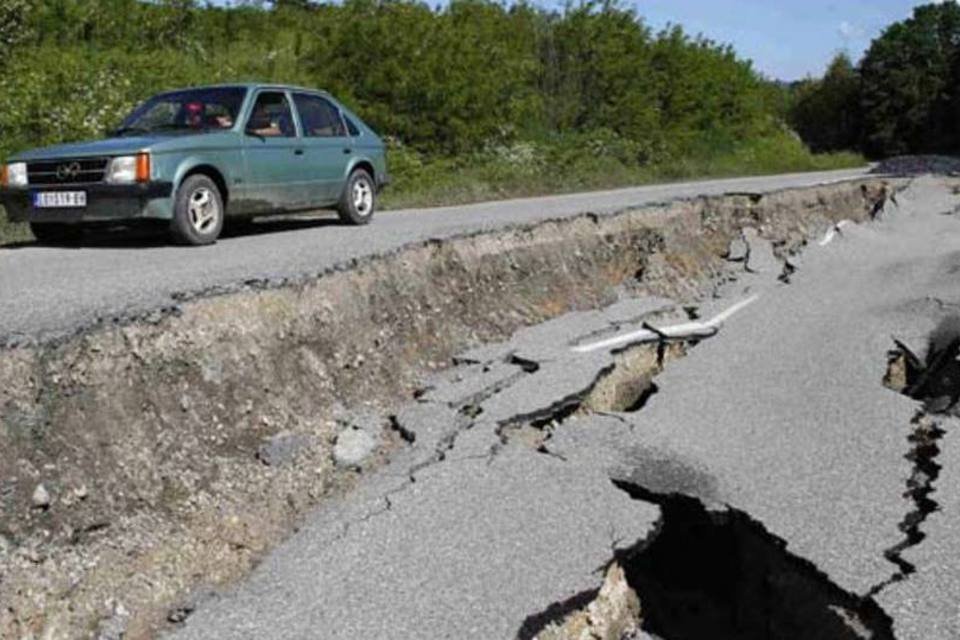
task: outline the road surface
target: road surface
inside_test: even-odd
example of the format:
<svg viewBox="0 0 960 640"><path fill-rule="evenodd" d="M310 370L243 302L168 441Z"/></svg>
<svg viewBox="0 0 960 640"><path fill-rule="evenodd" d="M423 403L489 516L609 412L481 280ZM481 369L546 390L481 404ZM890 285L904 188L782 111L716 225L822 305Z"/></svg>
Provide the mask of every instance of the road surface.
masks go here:
<svg viewBox="0 0 960 640"><path fill-rule="evenodd" d="M777 579L753 593L730 590L741 615L767 607L777 615L825 616L846 633L821 637L866 637L934 640L960 637L960 446L953 417L929 416L944 432L930 456L939 474L907 455L915 448L921 404L882 385L894 336L923 353L928 333L960 308L960 230L959 197L940 179L920 178L876 222L849 226L808 248L788 284L781 281L768 246L751 246L751 267L700 312L705 319L757 296L726 319L721 330L672 363L656 378L657 391L638 409L569 413L571 399L583 399L618 359L612 348L574 348L642 329L642 320L672 307L668 300L626 300L605 310L572 314L520 332L509 341L464 354L461 365L437 378L428 393L399 413L398 424L416 437L412 447L364 482L358 492L317 512L295 536L273 553L245 584L200 606L172 638L515 638L529 618L598 588L606 561L659 537L676 537L677 516L701 509L726 514L743 545L769 537L764 559ZM923 510L906 492L911 483L929 483L933 505ZM503 425L527 426L526 436L508 437ZM669 639L676 618L651 631ZM660 326L689 320L668 311ZM662 584L647 602L668 602ZM773 589L794 599L763 600ZM647 498L631 499L623 486L634 487ZM805 582L816 586L793 593L789 585ZM813 611L821 597L834 604ZM778 637L818 637L810 632ZM722 622L713 637L725 637Z"/></svg>
<svg viewBox="0 0 960 640"><path fill-rule="evenodd" d="M371 226L358 228L338 225L334 216L320 220L280 222L257 226L262 231L224 239L214 246L201 248L173 247L156 238L127 241L109 236L77 249L43 247L32 245L0 248L0 344L68 334L98 322L140 315L175 304L178 297L255 281L278 282L317 274L351 260L388 251L410 243L545 219L571 216L585 212L608 213L634 206L677 198L733 192L759 192L848 179L863 175L864 169L674 184L440 208L382 213Z"/></svg>

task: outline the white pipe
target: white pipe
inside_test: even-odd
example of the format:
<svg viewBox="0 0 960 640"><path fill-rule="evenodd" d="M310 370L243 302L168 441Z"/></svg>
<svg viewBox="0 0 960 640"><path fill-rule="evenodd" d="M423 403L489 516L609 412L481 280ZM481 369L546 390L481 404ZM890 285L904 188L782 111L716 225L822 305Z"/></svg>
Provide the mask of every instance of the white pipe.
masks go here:
<svg viewBox="0 0 960 640"><path fill-rule="evenodd" d="M754 295L737 303L705 322L689 322L665 327L656 331L649 329L643 329L617 336L593 343L573 347L573 351L579 353L585 353L612 348L631 343L655 342L665 338L677 339L682 338L703 338L715 335L725 321L741 310L757 300L760 295Z"/></svg>

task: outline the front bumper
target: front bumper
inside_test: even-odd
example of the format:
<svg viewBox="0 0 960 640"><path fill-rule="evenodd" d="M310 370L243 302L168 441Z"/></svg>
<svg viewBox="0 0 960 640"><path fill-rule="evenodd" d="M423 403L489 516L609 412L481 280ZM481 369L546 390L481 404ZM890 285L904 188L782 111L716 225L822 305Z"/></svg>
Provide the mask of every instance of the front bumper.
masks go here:
<svg viewBox="0 0 960 640"><path fill-rule="evenodd" d="M157 182L118 185L101 183L55 186L36 186L24 188L0 189L0 200L10 220L16 222L40 222L77 223L87 221L117 221L139 218L169 218L172 214L172 182ZM87 192L87 206L82 208L34 208L33 203L33 192L82 191Z"/></svg>

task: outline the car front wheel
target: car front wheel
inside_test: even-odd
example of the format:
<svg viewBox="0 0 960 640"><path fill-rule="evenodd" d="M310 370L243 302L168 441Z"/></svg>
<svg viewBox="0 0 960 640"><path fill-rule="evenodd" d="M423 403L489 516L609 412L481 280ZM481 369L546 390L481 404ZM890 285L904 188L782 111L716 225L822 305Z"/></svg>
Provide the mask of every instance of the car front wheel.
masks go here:
<svg viewBox="0 0 960 640"><path fill-rule="evenodd" d="M215 182L205 175L197 174L185 179L177 192L173 218L171 222L171 233L177 242L190 245L203 245L215 243L222 230L224 222L224 209L222 196Z"/></svg>
<svg viewBox="0 0 960 640"><path fill-rule="evenodd" d="M363 225L370 222L376 209L376 189L372 178L368 172L362 169L354 170L348 179L338 207L340 219L347 224L356 225Z"/></svg>

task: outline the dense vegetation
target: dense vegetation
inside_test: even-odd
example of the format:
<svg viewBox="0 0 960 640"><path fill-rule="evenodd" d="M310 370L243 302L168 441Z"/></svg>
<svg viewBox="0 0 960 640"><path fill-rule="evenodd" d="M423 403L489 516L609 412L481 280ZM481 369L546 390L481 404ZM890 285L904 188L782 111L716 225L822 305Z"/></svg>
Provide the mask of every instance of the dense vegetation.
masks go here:
<svg viewBox="0 0 960 640"><path fill-rule="evenodd" d="M334 4L295 0L239 3L229 7L202 5L190 0L0 0L0 158L25 147L94 136L113 126L138 101L159 90L179 86L247 79L279 81L328 88L390 139L395 177L394 203L471 199L501 194L619 184L646 179L814 168L857 161L853 156L815 158L784 125L785 109L781 89L762 78L727 46L686 34L679 26L654 34L633 11L610 1L587 1L557 13L523 3L501 4L485 0L454 0L441 9L413 0L350 0Z"/></svg>
<svg viewBox="0 0 960 640"><path fill-rule="evenodd" d="M840 55L833 62L822 79L804 82L797 88L790 114L792 125L815 150L859 149L875 158L908 153L956 153L960 148L960 6L953 0L915 8L911 18L891 25L874 41L856 69L847 56Z"/></svg>

